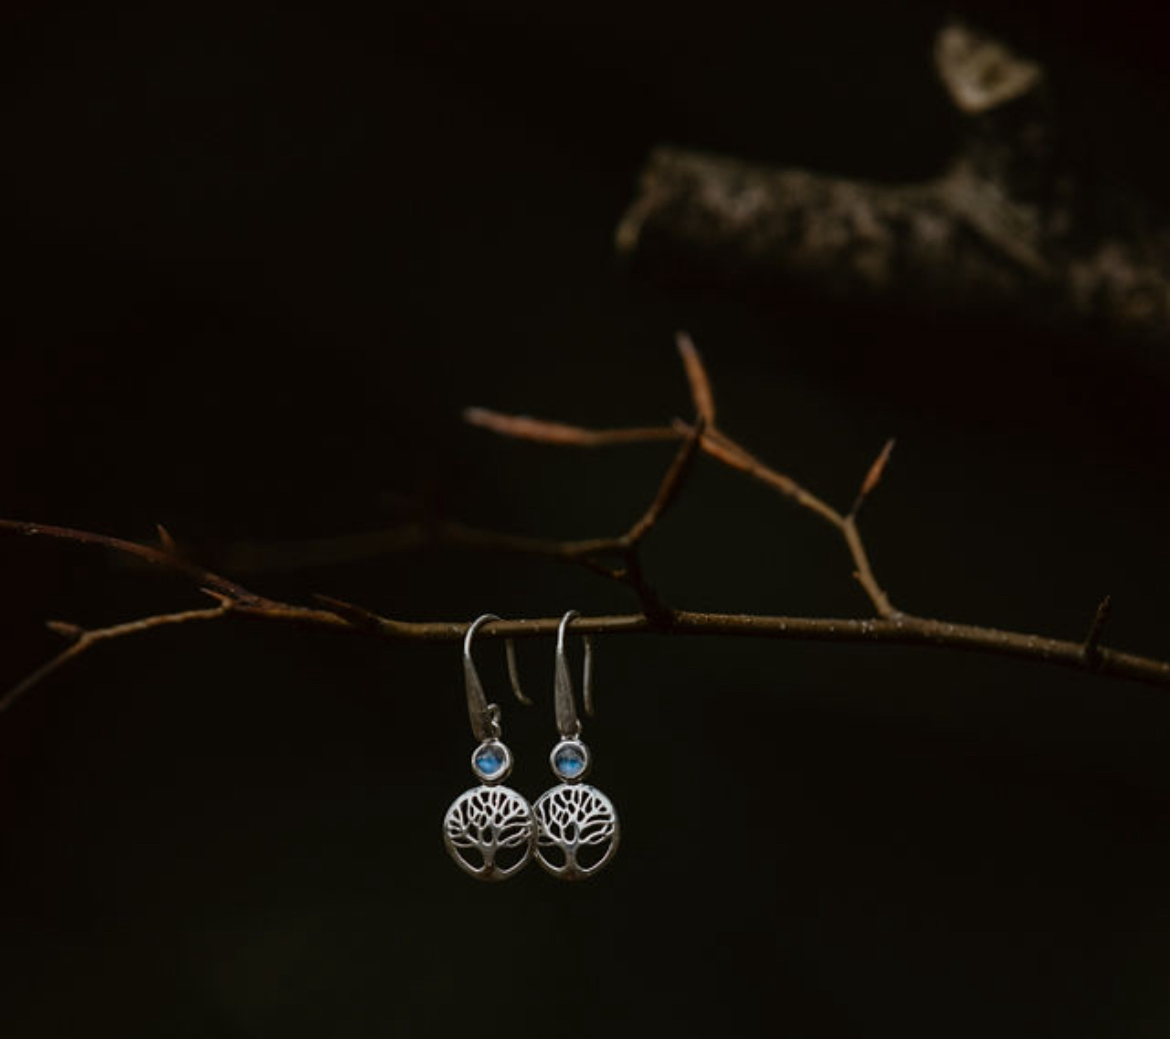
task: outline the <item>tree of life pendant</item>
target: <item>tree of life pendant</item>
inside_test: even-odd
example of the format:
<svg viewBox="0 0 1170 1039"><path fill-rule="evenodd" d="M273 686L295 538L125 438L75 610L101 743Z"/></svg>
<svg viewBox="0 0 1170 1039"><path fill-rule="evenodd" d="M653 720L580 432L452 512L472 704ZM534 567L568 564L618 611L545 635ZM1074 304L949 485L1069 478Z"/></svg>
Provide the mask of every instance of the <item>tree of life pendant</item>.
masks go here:
<svg viewBox="0 0 1170 1039"><path fill-rule="evenodd" d="M524 797L502 783L512 769L512 757L507 747L498 739L486 739L477 747L472 756L472 770L483 784L468 790L455 799L447 811L443 824L444 844L457 865L473 877L489 882L503 880L520 870L532 856L537 839L537 825L532 809Z"/></svg>
<svg viewBox="0 0 1170 1039"><path fill-rule="evenodd" d="M595 787L581 782L590 769L590 752L579 739L564 738L555 746L550 756L553 772L562 782L544 793L532 808L539 828L535 856L545 870L562 880L580 880L597 873L613 856L619 844L620 827L616 811L608 797Z"/></svg>

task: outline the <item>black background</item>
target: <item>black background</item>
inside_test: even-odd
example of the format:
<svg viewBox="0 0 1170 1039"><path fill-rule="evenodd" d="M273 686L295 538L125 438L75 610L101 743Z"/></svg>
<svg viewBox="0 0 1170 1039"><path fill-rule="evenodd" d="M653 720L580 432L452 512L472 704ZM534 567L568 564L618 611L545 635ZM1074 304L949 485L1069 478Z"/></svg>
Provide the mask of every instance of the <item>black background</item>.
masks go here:
<svg viewBox="0 0 1170 1039"><path fill-rule="evenodd" d="M766 300L631 277L613 258L612 234L648 149L662 141L889 182L929 176L945 163L962 131L934 80L928 53L941 8L838 3L706 10L529 5L213 14L206 9L11 15L3 40L4 355L0 387L3 514L148 539L157 521L212 564L239 542L311 538L393 526L417 501L487 527L553 537L616 533L645 505L671 448L577 452L499 440L461 425L460 408L473 403L596 425L660 422L689 408L671 336L685 326L705 351L728 432L841 505L888 434L900 445L864 523L878 574L898 604L924 614L1079 638L1102 593L1115 596L1112 645L1164 657L1170 611L1167 377L1164 349L775 294ZM1145 1037L1166 1034L1166 696L1155 690L1017 662L923 650L614 636L599 645L599 717L586 726L599 784L619 805L627 835L612 867L587 885L560 886L534 869L495 889L471 883L444 856L438 826L447 803L472 781L457 651L227 624L169 630L101 647L0 718L0 989L4 1036L352 1036L551 1033ZM647 563L669 602L693 608L856 616L867 608L834 533L760 487L703 462L670 521L647 543ZM976 5L967 12L1047 62L1077 150L1154 195L1166 182L1164 34L1137 5ZM628 609L624 591L548 563L431 550L323 568L237 573L260 591L300 600L321 590L400 618L430 619ZM43 618L97 625L200 602L188 584L71 545L0 539L4 583L0 680L15 681L59 648ZM519 788L533 796L549 782L551 645L520 647L533 711L501 700ZM481 665L491 693L506 696L498 647L484 646Z"/></svg>

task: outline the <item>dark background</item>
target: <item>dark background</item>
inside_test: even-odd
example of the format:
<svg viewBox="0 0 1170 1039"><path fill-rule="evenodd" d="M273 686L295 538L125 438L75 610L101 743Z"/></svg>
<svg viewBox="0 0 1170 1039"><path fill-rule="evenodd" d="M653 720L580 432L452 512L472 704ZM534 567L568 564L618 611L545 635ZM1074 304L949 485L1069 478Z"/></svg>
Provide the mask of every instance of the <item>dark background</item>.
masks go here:
<svg viewBox="0 0 1170 1039"><path fill-rule="evenodd" d="M148 539L157 521L212 564L238 542L309 538L393 526L418 502L490 528L552 537L616 533L641 510L670 454L665 445L582 453L499 440L461 425L459 409L473 403L596 425L665 421L689 407L671 336L685 326L705 352L729 433L842 505L887 435L899 436L897 455L863 522L876 569L896 602L913 612L1078 638L1104 592L1115 596L1109 643L1164 658L1170 617L1170 449L1165 348L821 301L808 293L748 297L632 276L614 261L611 236L648 150L660 141L890 182L929 176L946 163L961 130L932 74L928 51L944 9L838 2L770 10L524 5L222 15L191 11L9 15L2 45L4 356L0 387L3 514ZM1019 662L923 650L638 637L601 640L597 719L586 726L599 784L619 805L626 838L608 872L585 885L561 886L534 868L499 888L476 886L446 860L438 829L446 804L472 781L457 650L229 624L168 630L101 648L47 682L0 721L0 996L5 1037L514 1035L545 1033L1152 1037L1166 1034L1166 694ZM867 610L834 532L760 487L703 462L677 510L648 543L647 562L669 602L693 608L856 616ZM1163 27L1139 5L977 4L961 10L1047 62L1073 138L1103 168L1155 194L1167 169ZM549 563L432 550L322 568L237 574L260 591L299 600L322 590L399 618L431 619L629 609L623 590ZM40 622L54 616L93 626L201 602L188 584L74 546L4 538L1 682L15 681L60 648ZM483 646L481 667L519 761L513 784L533 797L549 783L551 644L520 647L533 711L507 702L499 647Z"/></svg>

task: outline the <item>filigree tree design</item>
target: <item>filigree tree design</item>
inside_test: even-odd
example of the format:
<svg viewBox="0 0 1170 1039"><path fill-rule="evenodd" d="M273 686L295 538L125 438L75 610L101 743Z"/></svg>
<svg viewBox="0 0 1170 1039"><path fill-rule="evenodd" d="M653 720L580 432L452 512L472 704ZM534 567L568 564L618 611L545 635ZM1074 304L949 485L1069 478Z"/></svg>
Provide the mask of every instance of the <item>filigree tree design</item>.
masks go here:
<svg viewBox="0 0 1170 1039"><path fill-rule="evenodd" d="M548 870L564 879L579 879L597 871L614 855L618 841L617 813L607 797L591 785L563 784L547 791L533 807L539 827L537 855ZM556 848L563 857L563 863L549 856L547 852ZM594 855L581 855L585 849L593 849Z"/></svg>
<svg viewBox="0 0 1170 1039"><path fill-rule="evenodd" d="M448 849L459 865L474 876L488 880L505 879L528 862L535 839L536 828L531 808L522 796L509 788L481 786L465 792L450 806L444 821L444 834ZM478 864L466 852L472 850L478 851L482 861Z"/></svg>

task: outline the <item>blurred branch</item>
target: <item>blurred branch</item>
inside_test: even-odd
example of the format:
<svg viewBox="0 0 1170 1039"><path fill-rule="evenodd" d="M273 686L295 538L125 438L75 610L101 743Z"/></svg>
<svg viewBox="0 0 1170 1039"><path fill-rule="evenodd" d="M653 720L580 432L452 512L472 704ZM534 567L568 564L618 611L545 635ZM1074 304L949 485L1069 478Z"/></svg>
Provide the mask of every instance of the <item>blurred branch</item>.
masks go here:
<svg viewBox="0 0 1170 1039"><path fill-rule="evenodd" d="M1110 601L1103 600L1082 643L910 615L895 608L874 574L855 518L859 506L881 481L894 442L888 441L867 473L851 512L843 514L787 475L758 460L715 426L715 400L704 364L689 337L680 333L678 343L696 413L694 421L625 430L596 431L476 409L466 411L466 420L501 434L559 445L588 446L672 439L682 442L646 508L623 533L613 537L563 541L524 538L445 522L434 527L412 526L408 535L374 541L378 547L415 545L425 540L543 556L585 566L629 588L637 596L642 612L578 618L571 629L586 634L645 633L933 646L1020 658L1170 688L1170 663L1101 647L1100 640ZM644 539L661 524L681 492L700 452L765 484L841 532L851 557L855 575L877 615L861 619L814 618L697 612L667 607L645 577L639 553ZM384 639L453 643L462 639L469 625L462 621L412 622L381 616L361 606L318 594L316 608L268 598L180 556L170 535L160 529L161 547L55 526L0 519L0 531L106 548L186 576L218 603L215 607L154 615L91 631L68 622L48 621L49 627L71 644L0 698L0 712L58 669L97 644L174 625L235 617ZM559 617L489 622L482 629L483 636L517 638L554 635Z"/></svg>
<svg viewBox="0 0 1170 1039"><path fill-rule="evenodd" d="M1170 337L1170 217L1128 190L1125 207L1108 203L1093 178L1062 166L1051 143L1054 133L1043 69L997 42L956 23L942 29L935 46L935 67L968 132L962 147L942 174L921 183L880 184L667 147L655 149L643 170L638 192L616 229L615 248L643 270L663 279L769 287L784 283L810 288L832 297L881 299L933 310L1012 313L1033 322L1065 326L1089 324L1147 339Z"/></svg>

